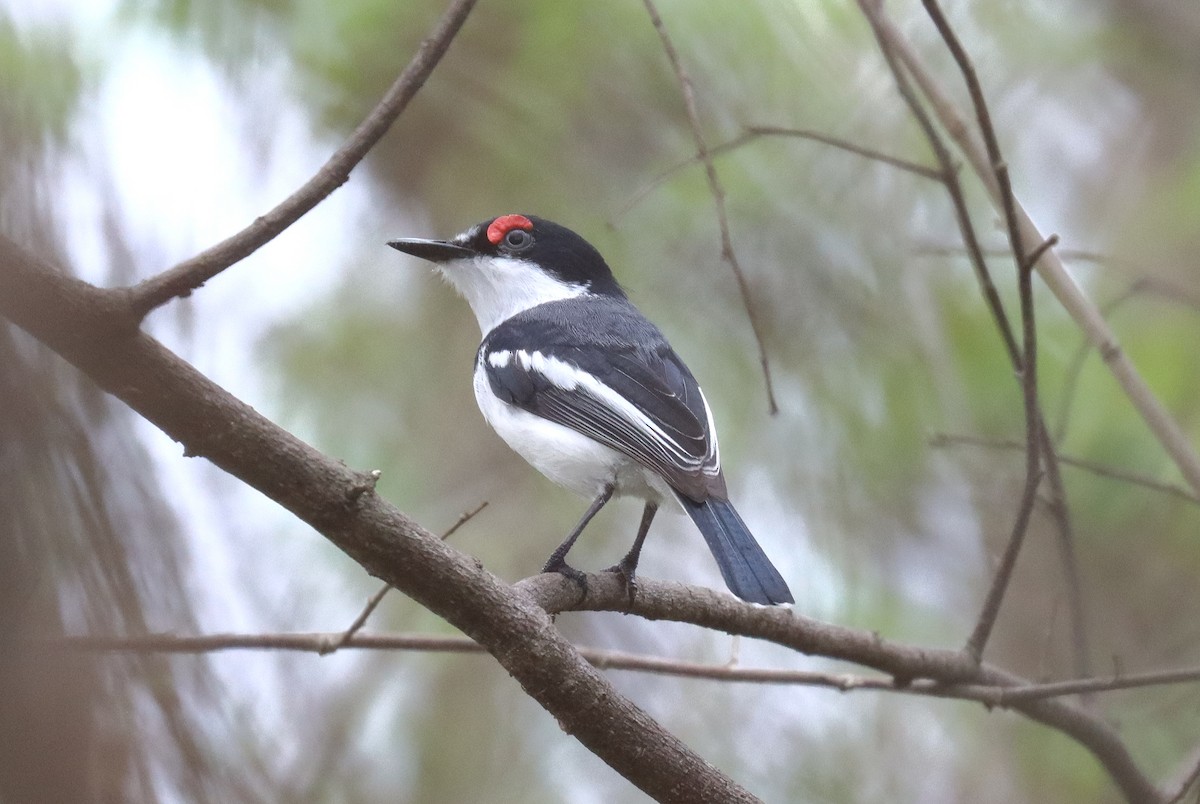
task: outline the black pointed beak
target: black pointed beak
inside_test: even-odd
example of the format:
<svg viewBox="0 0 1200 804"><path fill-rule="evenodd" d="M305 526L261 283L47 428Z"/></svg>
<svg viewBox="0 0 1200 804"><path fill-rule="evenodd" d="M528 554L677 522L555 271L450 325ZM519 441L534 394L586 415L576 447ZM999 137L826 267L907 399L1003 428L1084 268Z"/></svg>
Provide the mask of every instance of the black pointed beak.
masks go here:
<svg viewBox="0 0 1200 804"><path fill-rule="evenodd" d="M476 256L475 252L470 249L448 241L413 238L408 238L388 241L388 245L400 251L437 263L447 262L458 259L470 258Z"/></svg>

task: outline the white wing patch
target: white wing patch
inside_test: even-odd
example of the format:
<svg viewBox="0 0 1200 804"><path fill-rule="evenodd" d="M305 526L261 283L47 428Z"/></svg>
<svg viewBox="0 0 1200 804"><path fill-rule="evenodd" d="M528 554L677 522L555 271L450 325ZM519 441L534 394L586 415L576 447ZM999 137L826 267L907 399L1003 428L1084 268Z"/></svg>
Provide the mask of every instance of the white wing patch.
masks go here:
<svg viewBox="0 0 1200 804"><path fill-rule="evenodd" d="M704 473L713 476L720 473L720 461L718 439L713 415L702 389L697 386L705 410L707 421L707 430L709 437L709 446L705 461Z"/></svg>
<svg viewBox="0 0 1200 804"><path fill-rule="evenodd" d="M701 392L706 414L709 439L708 449L704 457L697 457L682 447L655 422L627 399L591 374L563 360L538 352L520 350L515 353L516 362L525 370L537 372L563 391L586 391L627 422L645 437L647 444L666 462L687 471L699 471L714 477L720 472L719 454L714 423L711 411ZM498 354L506 355L504 361L507 365L507 352L498 352L489 357L489 362Z"/></svg>
<svg viewBox="0 0 1200 804"><path fill-rule="evenodd" d="M539 373L557 387L566 391L576 390L580 384L579 377L582 375L594 380L591 376L565 362L538 352L527 352L522 350L517 352L517 360L523 369Z"/></svg>

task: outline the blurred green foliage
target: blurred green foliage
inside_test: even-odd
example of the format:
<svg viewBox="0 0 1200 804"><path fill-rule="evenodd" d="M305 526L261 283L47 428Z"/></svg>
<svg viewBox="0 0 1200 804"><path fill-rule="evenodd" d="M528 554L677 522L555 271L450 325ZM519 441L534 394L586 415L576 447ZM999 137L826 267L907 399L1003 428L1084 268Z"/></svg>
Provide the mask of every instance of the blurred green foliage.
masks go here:
<svg viewBox="0 0 1200 804"><path fill-rule="evenodd" d="M6 111L0 121L4 128L0 130L10 146L17 134L15 127L20 126L22 132L60 145L66 140L83 82L82 70L74 59L63 58L63 53L72 47L68 33L60 29L40 27L30 31L19 29L7 18L0 16L0 98Z"/></svg>

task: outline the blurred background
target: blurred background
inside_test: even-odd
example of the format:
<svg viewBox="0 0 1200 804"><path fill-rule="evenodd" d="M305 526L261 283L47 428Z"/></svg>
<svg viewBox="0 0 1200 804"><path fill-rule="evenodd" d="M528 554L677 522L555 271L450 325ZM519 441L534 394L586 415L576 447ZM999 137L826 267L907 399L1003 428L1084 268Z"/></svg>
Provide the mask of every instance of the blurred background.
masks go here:
<svg viewBox="0 0 1200 804"><path fill-rule="evenodd" d="M751 328L727 266L702 169L694 165L658 178L695 151L676 82L641 3L482 2L422 92L346 186L276 240L187 299L152 314L147 328L226 388L321 449L357 468L383 470L379 492L435 532L486 500L490 504L451 541L510 581L534 573L586 506L524 465L483 424L469 386L478 330L468 308L422 264L382 245L395 236L449 236L490 215L531 211L571 226L599 247L640 307L661 325L703 384L719 424L732 497L796 593L798 612L919 644L956 648L968 634L1018 505L1023 469L1021 396L968 264L942 187L906 172L801 138L758 139L718 158L734 240L764 332L781 411L770 417ZM486 656L389 653L83 656L32 647L31 640L70 634L324 631L346 628L378 583L303 524L165 438L11 326L0 325L0 798L6 801L641 802L645 797L570 739ZM68 269L103 286L131 283L165 269L246 225L309 177L379 99L443 9L443 2L272 0L0 1L0 231ZM1200 443L1200 8L1163 0L954 3L947 11L979 68L1020 197L1041 226L1079 254L1070 264L1158 395ZM959 702L662 678L612 671L614 684L704 755L768 802L1115 801L1115 790L1093 758L1067 739L1013 715ZM699 4L662 0L660 10L691 75L710 147L735 138L750 124L810 129L919 162L932 163L855 4L805 0ZM1198 502L1066 466L1092 668L1130 672L1200 664ZM1173 485L1181 479L1053 297L1038 293L1043 401L1064 453ZM1064 572L1047 510L1038 509L989 653L990 660L1039 680L1074 674ZM558 623L577 643L695 661L806 669L855 669L693 628L604 614L566 614ZM1199 742L1200 689L1184 686L1103 695L1097 704L1156 778L1169 776ZM723 588L716 569L689 522L661 517L642 559L643 574ZM571 555L582 568L607 567L628 549L640 505L627 501L606 508ZM949 86L961 86L918 2L887 4ZM449 634L446 624L393 591L367 628ZM980 233L990 246L1004 246L997 218L971 188ZM1015 318L1012 259L992 265Z"/></svg>

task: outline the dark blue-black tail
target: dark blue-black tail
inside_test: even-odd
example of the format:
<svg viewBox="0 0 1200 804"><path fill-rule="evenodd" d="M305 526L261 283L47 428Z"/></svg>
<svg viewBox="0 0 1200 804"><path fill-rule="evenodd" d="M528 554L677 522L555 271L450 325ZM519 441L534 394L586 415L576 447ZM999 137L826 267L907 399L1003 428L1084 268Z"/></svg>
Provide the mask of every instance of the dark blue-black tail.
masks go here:
<svg viewBox="0 0 1200 804"><path fill-rule="evenodd" d="M679 494L679 501L702 533L729 589L740 598L749 602L764 604L794 603L794 599L786 583L760 547L730 502L711 498L699 504Z"/></svg>

